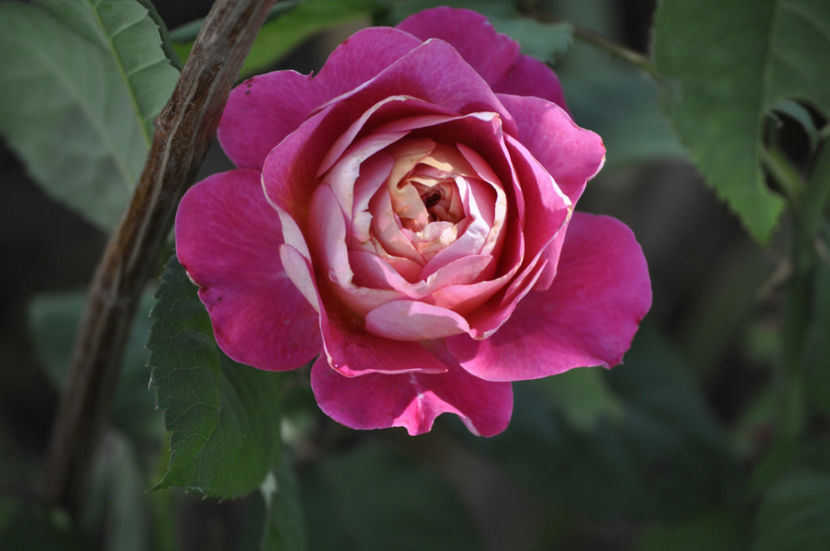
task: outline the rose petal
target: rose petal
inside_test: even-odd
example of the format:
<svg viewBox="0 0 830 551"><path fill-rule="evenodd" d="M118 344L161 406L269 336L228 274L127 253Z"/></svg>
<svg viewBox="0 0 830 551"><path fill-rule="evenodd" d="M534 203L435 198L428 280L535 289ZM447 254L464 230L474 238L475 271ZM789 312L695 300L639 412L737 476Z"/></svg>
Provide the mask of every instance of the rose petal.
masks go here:
<svg viewBox="0 0 830 551"><path fill-rule="evenodd" d="M554 103L535 97L523 97L505 94L498 95L516 119L519 128L518 139L547 170L565 194L576 204L587 183L601 168L605 160L605 148L599 136L576 125L565 110Z"/></svg>
<svg viewBox="0 0 830 551"><path fill-rule="evenodd" d="M410 300L395 300L385 303L369 311L365 317L366 329L376 335L400 341L418 341L442 338L469 331L469 326L464 318L451 310L422 302Z"/></svg>
<svg viewBox="0 0 830 551"><path fill-rule="evenodd" d="M562 87L554 71L541 61L526 55L520 55L504 76L493 86L493 90L498 93L509 94L519 96L534 96L554 102L567 111L567 108Z"/></svg>
<svg viewBox="0 0 830 551"><path fill-rule="evenodd" d="M350 218L356 207L355 202L356 184L363 170L364 162L380 151L394 143L404 136L404 132L396 133L374 133L357 141L329 171L326 175L324 182L334 193L344 213Z"/></svg>
<svg viewBox="0 0 830 551"><path fill-rule="evenodd" d="M404 278L396 269L383 259L368 251L350 251L350 260L355 273L355 281L359 281L360 285L377 289L392 289L398 291L407 298L423 300L429 297L427 301L443 308L457 310L455 306L459 302L466 300L466 296L462 295L456 299L456 293L442 293L443 289L450 287L454 288L465 287L471 282L490 277L492 273L493 258L488 255L474 255L457 260L431 276L427 280L411 282Z"/></svg>
<svg viewBox="0 0 830 551"><path fill-rule="evenodd" d="M618 220L609 217L575 213L565 239L556 279L548 291L532 292L521 301L508 322L487 340L476 341L466 336L454 337L448 341L449 348L465 369L476 376L495 381L510 381L537 378L561 373L575 367L598 365L611 367L619 363L628 348L640 322L650 308L652 297L647 265L641 249L630 229Z"/></svg>
<svg viewBox="0 0 830 551"><path fill-rule="evenodd" d="M249 78L231 91L217 130L217 136L224 151L238 168L260 169L268 152L307 119L311 111L331 98L311 77L291 71L277 71Z"/></svg>
<svg viewBox="0 0 830 551"><path fill-rule="evenodd" d="M217 343L227 355L237 361L265 370L286 370L296 368L311 360L322 349L316 314L286 275L280 262L279 249L282 239L277 213L265 201L259 181L259 173L251 170L235 170L214 175L193 186L182 199L177 213L175 229L178 258L190 276L200 287L199 296L209 312Z"/></svg>
<svg viewBox="0 0 830 551"><path fill-rule="evenodd" d="M357 328L353 330L345 326L334 325L329 318L323 317L322 324L326 356L330 365L342 375L348 377L362 377L368 374L395 374L421 372L426 373L442 373L447 370L447 366L440 362L425 348L416 342L400 342L377 336Z"/></svg>
<svg viewBox="0 0 830 551"><path fill-rule="evenodd" d="M285 263L295 271L292 275L292 280L314 293L316 303L325 306L319 309L319 332L322 336L324 353L330 365L344 376L351 377L374 373L391 374L413 372L440 373L447 369L443 363L437 362L433 354L417 343L411 343L388 340L368 333L362 328L362 322L351 313L332 307L337 303L332 300L331 291L317 286L310 260L288 245L282 245L281 252L292 261ZM323 300L321 294L326 296L327 300ZM326 306L331 307L331 311L327 310Z"/></svg>
<svg viewBox="0 0 830 551"><path fill-rule="evenodd" d="M430 39L401 57L359 88L334 100L331 105L341 105L351 113L362 113L381 100L394 96L411 96L436 105L446 110L457 113L488 112L498 113L504 125L511 133L517 130L510 114L502 105L487 83L462 57L450 44L438 39Z"/></svg>
<svg viewBox="0 0 830 551"><path fill-rule="evenodd" d="M379 102L392 96L408 95L415 96L426 102L441 105L443 109L462 113L481 112L498 113L497 122L512 134L517 132L512 116L501 104L490 88L450 45L439 40L431 40L404 55L363 86L336 100L311 117L270 151L263 165L263 185L270 201L290 215L302 229L306 225L308 204L317 182L316 175L321 162L340 135L344 133L355 120L355 113L363 113ZM419 104L419 111L423 112L423 104Z"/></svg>
<svg viewBox="0 0 830 551"><path fill-rule="evenodd" d="M363 85L402 56L421 45L421 42L406 32L390 27L370 27L359 31L351 35L336 48L329 57L315 79L328 93L329 99Z"/></svg>
<svg viewBox="0 0 830 551"><path fill-rule="evenodd" d="M321 273L325 275L339 297L357 314L362 315L381 304L401 297L401 294L394 291L365 288L356 286L353 282L354 275L351 267L347 245L347 230L343 213L332 190L327 186L320 186L313 195L309 218L310 226L316 228L310 237L313 262Z"/></svg>
<svg viewBox="0 0 830 551"><path fill-rule="evenodd" d="M444 117L452 114L447 111L433 104L418 99L403 95L398 95L385 98L373 105L351 124L337 139L320 162L317 173L318 177L330 169L345 153L352 145L359 134L372 134L401 133L406 134L413 127L405 128L387 126L401 120L408 120L413 117ZM389 120L393 121L380 128L376 127Z"/></svg>
<svg viewBox="0 0 830 551"><path fill-rule="evenodd" d="M438 38L452 45L463 57L488 83L492 84L499 81L513 64L519 55L519 44L506 35L496 32L488 20L480 14L470 10L447 7L440 7L422 11L407 18L396 27L424 40Z"/></svg>
<svg viewBox="0 0 830 551"><path fill-rule="evenodd" d="M404 427L410 435L422 434L430 430L436 417L443 413L452 413L459 416L472 433L482 436L492 436L501 432L507 427L511 416L513 400L511 385L507 383L495 383L476 378L456 366L452 366L444 373L434 375L419 373L394 375L372 374L351 378L344 377L328 366L322 356L314 364L311 375L311 385L319 406L326 414L339 423L355 429L376 429L397 426Z"/></svg>

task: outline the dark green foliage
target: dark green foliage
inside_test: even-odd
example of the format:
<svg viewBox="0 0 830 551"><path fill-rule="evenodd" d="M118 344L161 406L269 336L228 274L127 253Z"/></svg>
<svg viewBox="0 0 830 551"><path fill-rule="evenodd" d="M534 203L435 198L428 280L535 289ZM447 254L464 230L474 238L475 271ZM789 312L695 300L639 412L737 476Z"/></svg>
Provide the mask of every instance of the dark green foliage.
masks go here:
<svg viewBox="0 0 830 551"><path fill-rule="evenodd" d="M171 434L170 462L162 479L155 488L182 486L210 497L226 498L244 496L259 486L269 470L278 463L281 448L280 427L280 401L282 386L279 374L260 371L234 362L222 353L214 342L208 316L183 268L173 257L165 269L151 316L150 348L151 388L156 392L157 406L165 412L165 426Z"/></svg>
<svg viewBox="0 0 830 551"><path fill-rule="evenodd" d="M768 239L783 208L782 198L766 187L761 167L762 151L762 122L767 111L785 99L796 99L813 105L826 116L830 115L830 88L819 67L830 67L830 4L822 0L760 0L749 5L742 0L708 0L702 1L664 0L658 9L655 30L655 58L658 70L664 79L664 107L681 139L707 181L740 217L752 236L762 243Z"/></svg>

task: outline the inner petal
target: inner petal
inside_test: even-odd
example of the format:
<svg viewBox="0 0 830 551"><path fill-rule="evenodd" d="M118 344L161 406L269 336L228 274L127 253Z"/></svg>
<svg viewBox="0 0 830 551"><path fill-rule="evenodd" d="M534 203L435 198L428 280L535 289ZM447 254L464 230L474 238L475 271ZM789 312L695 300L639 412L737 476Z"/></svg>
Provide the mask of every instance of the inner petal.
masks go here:
<svg viewBox="0 0 830 551"><path fill-rule="evenodd" d="M438 222L447 222L454 225L465 217L465 210L461 195L456 184L456 178L463 176L471 177L475 175L474 170L456 148L426 140L403 140L393 148L392 152L396 160L395 165L389 176L388 185L394 211L401 221L401 226L417 234L423 231L428 224ZM435 235L434 229L428 234Z"/></svg>

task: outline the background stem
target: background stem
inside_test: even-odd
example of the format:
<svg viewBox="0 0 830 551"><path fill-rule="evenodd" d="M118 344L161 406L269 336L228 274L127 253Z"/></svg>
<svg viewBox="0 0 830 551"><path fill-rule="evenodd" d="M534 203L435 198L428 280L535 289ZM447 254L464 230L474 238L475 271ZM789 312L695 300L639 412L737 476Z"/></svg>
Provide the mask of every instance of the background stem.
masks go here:
<svg viewBox="0 0 830 551"><path fill-rule="evenodd" d="M806 185L800 185L803 189L791 204L793 223L793 230L791 256L792 260L792 274L787 290L786 305L782 335L782 370L783 382L779 420L779 439L785 442L794 441L800 437L804 429L807 414L804 375L808 359L807 350L814 315L816 266L818 259L816 240L820 232L824 210L830 200L830 144L824 142L817 155L817 159Z"/></svg>
<svg viewBox="0 0 830 551"><path fill-rule="evenodd" d="M86 475L118 376L125 342L139 297L170 228L179 199L195 175L207 151L226 100L246 55L274 0L217 0L206 18L171 98L159 116L148 158L132 199L119 224L109 241L95 273L70 364L68 384L57 411L41 485L42 496L47 502L65 507L72 513L76 511Z"/></svg>

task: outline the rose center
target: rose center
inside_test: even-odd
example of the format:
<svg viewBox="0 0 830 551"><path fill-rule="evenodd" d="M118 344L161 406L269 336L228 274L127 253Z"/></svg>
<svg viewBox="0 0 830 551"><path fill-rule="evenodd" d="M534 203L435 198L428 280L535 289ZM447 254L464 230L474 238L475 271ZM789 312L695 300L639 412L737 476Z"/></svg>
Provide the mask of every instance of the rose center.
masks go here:
<svg viewBox="0 0 830 551"><path fill-rule="evenodd" d="M442 198L442 194L437 190L430 190L425 194L421 194L421 198L425 206L428 210L438 204Z"/></svg>

